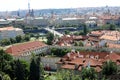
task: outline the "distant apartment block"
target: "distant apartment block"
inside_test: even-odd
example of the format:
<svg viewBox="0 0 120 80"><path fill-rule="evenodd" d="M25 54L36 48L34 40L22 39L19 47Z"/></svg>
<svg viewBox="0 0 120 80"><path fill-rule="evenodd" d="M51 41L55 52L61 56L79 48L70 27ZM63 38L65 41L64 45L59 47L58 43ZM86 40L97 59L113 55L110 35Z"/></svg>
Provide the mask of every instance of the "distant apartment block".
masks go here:
<svg viewBox="0 0 120 80"><path fill-rule="evenodd" d="M15 28L11 26L12 27L8 27L0 28L0 40L3 39L13 38L19 35L23 36L24 35L23 30L19 28Z"/></svg>

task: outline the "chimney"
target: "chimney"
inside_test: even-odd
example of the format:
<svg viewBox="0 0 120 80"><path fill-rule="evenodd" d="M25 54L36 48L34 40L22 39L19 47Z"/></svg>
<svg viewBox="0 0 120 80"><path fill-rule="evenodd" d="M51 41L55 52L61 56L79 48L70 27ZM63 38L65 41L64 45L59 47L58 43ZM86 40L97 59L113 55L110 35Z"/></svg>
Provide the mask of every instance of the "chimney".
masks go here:
<svg viewBox="0 0 120 80"><path fill-rule="evenodd" d="M110 51L110 53L113 53L113 51Z"/></svg>
<svg viewBox="0 0 120 80"><path fill-rule="evenodd" d="M73 59L76 59L76 56L74 56Z"/></svg>
<svg viewBox="0 0 120 80"><path fill-rule="evenodd" d="M67 56L70 57L70 53L67 53Z"/></svg>

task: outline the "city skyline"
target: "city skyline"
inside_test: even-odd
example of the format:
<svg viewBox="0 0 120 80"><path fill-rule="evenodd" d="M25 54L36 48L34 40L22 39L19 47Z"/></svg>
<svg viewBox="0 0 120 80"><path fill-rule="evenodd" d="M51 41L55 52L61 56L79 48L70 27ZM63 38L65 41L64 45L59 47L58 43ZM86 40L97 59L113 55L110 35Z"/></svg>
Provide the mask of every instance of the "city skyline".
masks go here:
<svg viewBox="0 0 120 80"><path fill-rule="evenodd" d="M81 0L41 0L43 1L39 0L16 0L18 1L14 0L0 0L0 11L12 11L20 9L22 10L24 9L28 9L28 2L30 2L30 8L33 9L52 9L56 8L54 9L65 8L73 8L88 7L103 7L107 5L108 6L119 6L120 2L120 0L91 0L93 1L89 0L83 0L85 1Z"/></svg>

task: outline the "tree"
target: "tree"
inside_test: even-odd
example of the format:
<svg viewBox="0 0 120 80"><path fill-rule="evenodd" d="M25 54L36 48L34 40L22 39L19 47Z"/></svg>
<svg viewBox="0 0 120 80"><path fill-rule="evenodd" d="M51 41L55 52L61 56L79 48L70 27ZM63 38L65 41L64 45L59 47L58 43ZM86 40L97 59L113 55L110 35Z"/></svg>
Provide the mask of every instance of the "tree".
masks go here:
<svg viewBox="0 0 120 80"><path fill-rule="evenodd" d="M52 53L56 56L61 57L65 55L66 54L72 50L70 49L62 49L56 48L52 48L51 50L51 54Z"/></svg>
<svg viewBox="0 0 120 80"><path fill-rule="evenodd" d="M84 46L83 42L81 40L79 43L79 46Z"/></svg>
<svg viewBox="0 0 120 80"><path fill-rule="evenodd" d="M75 75L73 71L63 70L59 71L56 73L56 80L81 80L80 76L79 75Z"/></svg>
<svg viewBox="0 0 120 80"><path fill-rule="evenodd" d="M82 80L88 79L89 80L95 80L96 78L96 72L94 68L88 67L87 68L83 68L81 72Z"/></svg>
<svg viewBox="0 0 120 80"><path fill-rule="evenodd" d="M30 73L29 80L43 80L43 76L42 78L43 72L43 68L41 66L40 61L40 57L37 57L37 58L34 56L33 55L30 65Z"/></svg>
<svg viewBox="0 0 120 80"><path fill-rule="evenodd" d="M0 71L4 71L2 72L6 71L6 66L8 66L11 60L12 62L13 58L13 57L5 52L3 49L0 49Z"/></svg>
<svg viewBox="0 0 120 80"><path fill-rule="evenodd" d="M108 46L107 41L104 45L104 47L108 47L109 45Z"/></svg>
<svg viewBox="0 0 120 80"><path fill-rule="evenodd" d="M79 44L76 40L74 43L74 46L79 46Z"/></svg>
<svg viewBox="0 0 120 80"><path fill-rule="evenodd" d="M18 60L20 59L16 60L11 61L11 62L7 68L8 69L4 72L7 74L9 74L9 75L12 80L16 79L14 80L26 80L28 76L28 66L27 62L26 62L22 60Z"/></svg>
<svg viewBox="0 0 120 80"><path fill-rule="evenodd" d="M14 80L14 79L17 80L26 80L28 76L28 64L24 61L17 59L19 60L14 60L10 63L10 67L6 70L8 71L5 71L5 73L10 75L11 79Z"/></svg>
<svg viewBox="0 0 120 80"><path fill-rule="evenodd" d="M112 60L109 60L105 62L103 66L102 73L107 76L117 73L117 67L116 63L111 61Z"/></svg>
<svg viewBox="0 0 120 80"><path fill-rule="evenodd" d="M38 34L35 35L36 39L39 39L40 35Z"/></svg>
<svg viewBox="0 0 120 80"><path fill-rule="evenodd" d="M115 30L116 28L117 27L113 24L110 24L109 26L109 30Z"/></svg>
<svg viewBox="0 0 120 80"><path fill-rule="evenodd" d="M2 41L0 42L2 46L9 45L10 45L10 40L8 39L2 39L4 40L0 40Z"/></svg>
<svg viewBox="0 0 120 80"><path fill-rule="evenodd" d="M88 32L88 28L84 23L83 26L84 27L83 30L85 36Z"/></svg>
<svg viewBox="0 0 120 80"><path fill-rule="evenodd" d="M47 44L52 45L52 42L54 38L54 35L52 33L48 33L47 36Z"/></svg>
<svg viewBox="0 0 120 80"><path fill-rule="evenodd" d="M66 30L65 31L64 30L65 34L70 34L70 31Z"/></svg>
<svg viewBox="0 0 120 80"><path fill-rule="evenodd" d="M6 74L3 76L3 80L11 80L10 76Z"/></svg>
<svg viewBox="0 0 120 80"><path fill-rule="evenodd" d="M22 36L19 35L15 37L17 43L21 42L22 40Z"/></svg>
<svg viewBox="0 0 120 80"><path fill-rule="evenodd" d="M16 40L14 38L10 38L10 40L11 44L17 43L16 42Z"/></svg>
<svg viewBox="0 0 120 80"><path fill-rule="evenodd" d="M14 70L15 72L15 76L16 80L26 80L25 71L26 71L24 65L20 62L19 58L18 60L15 60L15 70Z"/></svg>
<svg viewBox="0 0 120 80"><path fill-rule="evenodd" d="M78 41L75 41L74 46L84 46L84 45L82 41L76 42Z"/></svg>
<svg viewBox="0 0 120 80"><path fill-rule="evenodd" d="M24 38L24 41L29 41L30 40L30 36L28 35L26 35L22 38Z"/></svg>

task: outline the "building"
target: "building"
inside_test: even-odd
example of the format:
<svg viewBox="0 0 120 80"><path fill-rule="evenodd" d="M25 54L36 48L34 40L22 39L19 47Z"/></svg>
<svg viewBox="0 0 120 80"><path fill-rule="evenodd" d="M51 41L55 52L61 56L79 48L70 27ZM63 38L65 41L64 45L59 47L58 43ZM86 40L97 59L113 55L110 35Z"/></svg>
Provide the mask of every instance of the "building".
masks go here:
<svg viewBox="0 0 120 80"><path fill-rule="evenodd" d="M120 23L119 21L120 17L120 16L116 15L110 15L106 14L108 15L99 16L99 20L100 20L102 25L107 24L114 24L119 25Z"/></svg>
<svg viewBox="0 0 120 80"><path fill-rule="evenodd" d="M52 41L55 43L60 46L72 46L73 45L75 41L83 41L89 38L87 37L89 36L79 36L69 35L65 35L63 36L58 40Z"/></svg>
<svg viewBox="0 0 120 80"><path fill-rule="evenodd" d="M31 55L31 53L39 54L40 53L47 50L48 48L48 46L42 42L38 41L31 41L33 42L28 42L20 44L14 45L13 45L10 47L6 49L6 52L12 55L13 56L18 57L22 57Z"/></svg>
<svg viewBox="0 0 120 80"><path fill-rule="evenodd" d="M85 24L89 27L97 27L98 18L96 17L89 17L89 19L85 21Z"/></svg>
<svg viewBox="0 0 120 80"><path fill-rule="evenodd" d="M60 57L54 57L44 56L46 57L41 57L41 62L45 70L57 70L57 66L56 61L57 63L60 59Z"/></svg>
<svg viewBox="0 0 120 80"><path fill-rule="evenodd" d="M9 27L0 28L0 41L1 39L14 38L19 35L23 36L24 35L23 30L19 28L15 28L11 26Z"/></svg>
<svg viewBox="0 0 120 80"><path fill-rule="evenodd" d="M81 71L83 67L92 67L98 72L100 72L102 70L102 66L106 61L111 60L117 64L119 67L120 65L120 55L119 55L115 53L114 53L110 52L112 53L102 52L78 52L72 51L68 53L60 59L61 60L57 62L58 65L58 69L62 69L60 68L64 69L73 70L77 70L79 72Z"/></svg>
<svg viewBox="0 0 120 80"><path fill-rule="evenodd" d="M0 25L3 25L1 26L5 25L9 25L10 23L10 21L4 19L0 19Z"/></svg>
<svg viewBox="0 0 120 80"><path fill-rule="evenodd" d="M38 18L34 18L33 22L32 20L33 24L33 25L38 26L48 26L50 24L48 19L46 19L43 17L36 17Z"/></svg>
<svg viewBox="0 0 120 80"><path fill-rule="evenodd" d="M110 42L118 42L120 39L120 32L118 31L108 31L105 30L101 32L105 34L101 36L100 39L102 39L106 40Z"/></svg>
<svg viewBox="0 0 120 80"><path fill-rule="evenodd" d="M34 18L28 15L28 16L25 17L24 22L25 23L29 25L40 26L48 26L50 24L49 19L48 19L41 17L34 17Z"/></svg>
<svg viewBox="0 0 120 80"><path fill-rule="evenodd" d="M54 24L57 25L57 24L62 25L68 26L71 25L78 25L85 22L85 19L83 18L70 17L66 18L63 18L55 20Z"/></svg>
<svg viewBox="0 0 120 80"><path fill-rule="evenodd" d="M111 47L112 49L112 45L111 44L113 44L115 46L116 44L117 47L113 47L113 48L117 48L118 47L119 48L118 46L120 45L119 42L120 44L120 32L118 31L111 31L107 30L104 30L100 31L93 31L87 35L89 35L88 41L94 45L96 48L96 46L100 47L104 47L107 42L108 48L110 43L110 49Z"/></svg>

